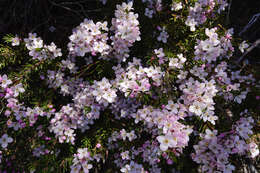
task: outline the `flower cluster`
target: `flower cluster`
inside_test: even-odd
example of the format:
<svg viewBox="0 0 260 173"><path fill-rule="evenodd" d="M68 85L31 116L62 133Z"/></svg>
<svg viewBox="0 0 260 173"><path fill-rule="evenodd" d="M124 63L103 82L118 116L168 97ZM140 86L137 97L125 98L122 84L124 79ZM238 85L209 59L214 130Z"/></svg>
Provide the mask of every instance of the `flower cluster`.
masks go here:
<svg viewBox="0 0 260 173"><path fill-rule="evenodd" d="M213 97L216 96L217 90L215 85L215 81L213 80L202 82L197 81L192 78L190 78L186 81L187 82L180 85L180 89L185 93L181 96L181 98L184 102L185 105L189 105L188 108L189 112L193 113L194 115L198 116L205 121L208 121L215 125L215 120L219 119L218 118L218 117L214 115L214 104Z"/></svg>
<svg viewBox="0 0 260 173"><path fill-rule="evenodd" d="M93 158L91 156L90 151L89 153L88 148L80 148L77 150L77 154L74 154L74 157L72 166L70 167L71 169L71 173L78 173L82 171L85 173L88 173L91 168L92 170L93 165L89 163L89 162L93 160Z"/></svg>
<svg viewBox="0 0 260 173"><path fill-rule="evenodd" d="M147 4L146 8L145 9L145 14L143 14L149 18L153 18L153 15L156 14L157 10L159 13L162 9L162 0L142 0L142 2Z"/></svg>
<svg viewBox="0 0 260 173"><path fill-rule="evenodd" d="M189 138L189 134L193 131L190 127L183 124L178 121L179 119L183 119L186 115L186 108L181 104L175 103L171 101L170 100L163 110L157 109L155 109L149 106L143 108L138 110L137 113L131 115L136 119L136 122L143 120L146 125L148 129L156 128L161 129L163 134L162 136L158 136L157 139L160 143L160 150L165 151L169 148L173 148L178 149L180 153L181 152L183 147L184 147L188 144ZM158 131L157 134L159 133Z"/></svg>
<svg viewBox="0 0 260 173"><path fill-rule="evenodd" d="M108 32L107 22L98 22L95 24L92 20L86 19L78 26L78 27L73 30L73 34L69 37L70 41L68 45L68 49L69 49L71 55L75 56L79 56L83 57L86 53L90 53L93 55L97 55L95 54L99 53L102 55L106 55L109 53L110 47L107 43L108 37L108 35L107 30Z"/></svg>
<svg viewBox="0 0 260 173"><path fill-rule="evenodd" d="M12 80L8 79L7 75L2 75L4 76L0 76L0 85L1 83L0 91L1 97L5 98L7 103L6 105L7 109L5 110L4 114L8 119L6 123L8 128L12 128L16 131L19 129L25 128L26 126L26 122L28 119L30 127L31 126L36 123L36 122L39 116L45 116L49 117L51 113L44 112L41 107L36 106L33 108L24 106L23 103L19 103L18 97L17 99L18 95L25 92L25 90L22 84L20 83L17 84L9 87L9 85L13 84Z"/></svg>
<svg viewBox="0 0 260 173"><path fill-rule="evenodd" d="M112 18L112 24L111 28L107 28L107 23L106 21L102 23L97 21L96 25L92 20L86 19L78 27L73 30L73 34L69 37L71 42L67 45L71 56L79 56L84 57L87 53L91 53L93 57L100 53L101 57L105 57L112 56L116 58L120 61L125 61L129 56L129 49L135 41L140 41L139 21L137 19L139 14L133 14L132 9L133 2L128 3L124 3L121 5L117 5L117 9L115 12L115 17L117 18ZM109 37L108 34L109 31L113 33L113 35ZM112 41L111 45L108 44L108 40Z"/></svg>
<svg viewBox="0 0 260 173"><path fill-rule="evenodd" d="M249 151L251 145L246 143L246 140L249 139L249 134L252 134L252 127L253 119L250 117L246 118L242 118L233 125L231 131L219 134L217 130L212 131L207 129L205 134L201 134L201 138L203 138L198 145L194 145L195 153L191 154L194 161L202 165L201 171L205 172L213 172L218 171L227 172L231 172L236 169L228 160L231 155L237 154L242 155Z"/></svg>
<svg viewBox="0 0 260 173"><path fill-rule="evenodd" d="M180 2L176 3L178 2L173 2L172 7L171 5L171 10L174 11L178 11L182 9L183 8L182 3L183 2Z"/></svg>
<svg viewBox="0 0 260 173"><path fill-rule="evenodd" d="M1 136L3 137L0 138L0 142L1 146L3 149L7 148L8 144L13 142L13 138L8 136L9 135L5 134Z"/></svg>
<svg viewBox="0 0 260 173"><path fill-rule="evenodd" d="M115 131L109 139L109 145L110 149L114 149L118 148L121 152L120 155L116 154L114 156L115 160L114 161L117 167L121 168L120 171L123 172L133 172L135 171L140 172L144 171L145 173L145 170L142 164L138 164L134 161L137 159L139 160L141 159L143 163L146 163L150 165L149 172L155 173L160 171L158 164L160 161L161 150L160 149L157 141L153 141L152 143L149 141L144 142L142 146L138 148L132 147L128 150L126 150L118 146L118 139L123 139L121 138L127 134L123 128L120 133L116 132ZM168 155L165 153L163 154L164 158L168 158ZM128 165L133 165L131 166Z"/></svg>
<svg viewBox="0 0 260 173"><path fill-rule="evenodd" d="M65 106L64 105L60 111L60 112L55 113L55 117L51 119L50 133L51 132L55 133L55 135L59 140L60 144L61 143L65 142L63 141L70 142L73 144L74 144L75 137L75 133L74 132L76 128L77 124L77 120L79 119L76 111L74 111L72 107L69 105Z"/></svg>
<svg viewBox="0 0 260 173"><path fill-rule="evenodd" d="M217 29L218 28L212 28L210 29L206 28L205 33L209 38L205 40L198 40L198 42L196 46L195 47L195 59L198 60L206 61L209 63L210 63L217 60L217 58L227 57L227 59L230 55L228 57L229 51L230 53L233 49L232 45L229 38L222 37L221 39L218 38L218 34L216 33ZM232 34L232 33L231 29L227 35L229 35L230 38Z"/></svg>
<svg viewBox="0 0 260 173"><path fill-rule="evenodd" d="M178 54L177 57L179 58L170 58L169 63L169 68L172 69L182 69L185 62L186 62L186 58L182 55L184 54Z"/></svg>
<svg viewBox="0 0 260 173"><path fill-rule="evenodd" d="M130 164L127 164L119 170L124 173L138 173L136 172L140 173L144 173L146 172L142 166L143 165L138 164L133 161L131 161Z"/></svg>
<svg viewBox="0 0 260 173"><path fill-rule="evenodd" d="M158 29L160 32L159 37L158 35L157 40L163 42L163 43L167 43L167 40L169 36L167 32L166 31L165 27L161 28L162 27L158 27Z"/></svg>
<svg viewBox="0 0 260 173"><path fill-rule="evenodd" d="M214 22L203 26L208 18L214 19L214 15L223 10L227 4L225 0L198 0L193 7L188 6L194 2L183 2L178 1L166 2L159 0L143 0L145 15L152 19L160 10L160 23L154 23L150 26L140 26L138 14L134 12L134 1L117 5L110 27L107 21L97 22L86 18L72 33L69 39L68 50L64 59L55 57L62 57L61 50L53 43L44 46L43 40L35 34L30 33L29 38L21 39L16 36L8 42L14 46L25 46L29 51L29 55L34 59L40 60L39 64L47 62L49 66L43 67L38 76L45 85L35 89L29 76L21 76L19 69L19 79L16 71L0 75L0 91L1 119L2 136L0 140L0 161L4 162L0 167L4 169L15 156L11 156L20 148L14 146L24 131L30 138L29 146L32 158L42 161L55 154L53 168L45 168L50 172L57 171L52 169L66 165L72 160L70 167L72 173L99 171L105 165L109 172L138 173L150 173L168 172L174 168L181 169L179 163L189 161L191 156L194 163L200 166L201 172L231 172L237 169L232 163L234 158L248 156L253 160L259 156L258 142L254 135L254 120L249 115L253 117L258 111L250 105L247 98L252 96L259 85L254 78L253 74L246 64L241 68L235 63L231 57L236 54L235 50L239 49L243 52L248 46L244 41L239 45L232 40L233 34L233 29L224 30L215 26ZM140 41L141 31L148 29L160 30L159 34L149 35L154 42L144 38L142 43L135 45L136 41ZM168 22L175 22L176 34L181 33L186 36L177 41ZM193 32L196 26L201 26L200 31L192 33L183 28L188 13L186 23ZM106 8L109 2L101 0ZM37 165L38 160L34 160L33 165ZM174 16L174 20L170 20L169 16ZM38 67L30 67L31 71ZM249 107L249 111L241 112ZM143 31L141 36L148 34ZM192 154L185 152L193 150Z"/></svg>
<svg viewBox="0 0 260 173"><path fill-rule="evenodd" d="M199 0L197 3L196 1L194 6L189 8L189 15L185 23L188 27L189 26L191 31L195 31L197 29L194 27L202 24L206 22L207 18L213 17L215 14L215 9L217 9L217 12L220 13L220 12L225 10L225 7L229 4L227 4L226 0L216 0L218 1L212 0Z"/></svg>
<svg viewBox="0 0 260 173"><path fill-rule="evenodd" d="M126 129L122 129L122 130L119 131L121 132L114 131L111 137L109 139L108 137L108 142L111 143L113 141L117 141L118 139L122 139L124 142L127 138L130 142L133 140L137 138L137 135L136 137L135 133L133 129L132 131L128 133L124 130Z"/></svg>
<svg viewBox="0 0 260 173"><path fill-rule="evenodd" d="M117 9L115 11L115 18L112 19L112 25L111 29L114 33L116 35L112 36L111 37L113 50L113 54L119 61L125 61L129 56L129 47L131 47L135 41L141 41L139 27L138 14L136 14L132 12L133 8L133 3L132 1L128 3L128 4L124 3L121 5L117 5Z"/></svg>
<svg viewBox="0 0 260 173"><path fill-rule="evenodd" d="M57 47L53 42L49 45L44 45L43 41L39 36L38 38L36 33L29 33L29 37L24 39L24 40L26 47L29 51L29 55L32 56L33 59L37 59L41 61L41 60L50 59L54 59L54 58L62 56L61 49L57 48Z"/></svg>
<svg viewBox="0 0 260 173"><path fill-rule="evenodd" d="M152 67L154 66L148 67L142 67L140 59L135 59L134 57L133 62L128 62L128 66L125 71L120 65L112 68L115 70L116 78L115 82L119 90L123 92L126 96L131 95L129 96L133 97L137 96L140 92L146 93L145 92L149 92L152 85L156 86L160 86L162 82L162 78L164 74L161 69L160 67Z"/></svg>
<svg viewBox="0 0 260 173"><path fill-rule="evenodd" d="M117 97L115 88L114 90L113 88L112 90L112 86L106 78L104 78L100 81L94 81L94 85L92 86L94 89L93 94L96 99L96 101L100 104L105 104L103 105L107 106L109 102L110 103L114 102L116 97Z"/></svg>
<svg viewBox="0 0 260 173"><path fill-rule="evenodd" d="M41 145L41 146L34 148L33 152L33 156L38 157L42 157L40 156L48 154L51 152L49 150L45 148L45 145Z"/></svg>

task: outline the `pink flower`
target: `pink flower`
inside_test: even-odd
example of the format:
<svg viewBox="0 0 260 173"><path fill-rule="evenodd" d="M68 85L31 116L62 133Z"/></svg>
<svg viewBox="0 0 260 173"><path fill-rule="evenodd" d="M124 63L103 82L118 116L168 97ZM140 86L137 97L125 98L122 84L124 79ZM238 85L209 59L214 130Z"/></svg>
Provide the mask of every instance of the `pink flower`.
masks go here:
<svg viewBox="0 0 260 173"><path fill-rule="evenodd" d="M96 145L97 148L100 148L101 146L100 142L99 144L98 142Z"/></svg>

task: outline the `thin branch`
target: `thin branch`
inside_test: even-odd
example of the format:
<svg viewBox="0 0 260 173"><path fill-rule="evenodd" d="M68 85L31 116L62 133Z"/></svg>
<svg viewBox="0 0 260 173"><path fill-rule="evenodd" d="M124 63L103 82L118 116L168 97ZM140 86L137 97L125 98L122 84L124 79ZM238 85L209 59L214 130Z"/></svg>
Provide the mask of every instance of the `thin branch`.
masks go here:
<svg viewBox="0 0 260 173"><path fill-rule="evenodd" d="M50 3L55 6L60 7L69 11L75 14L81 18L82 18L81 15L82 14L80 14L76 11L69 8L56 3L50 0L49 1Z"/></svg>
<svg viewBox="0 0 260 173"><path fill-rule="evenodd" d="M228 8L228 13L226 17L226 23L228 24L230 21L230 14L232 2L232 0L230 0Z"/></svg>
<svg viewBox="0 0 260 173"><path fill-rule="evenodd" d="M257 21L260 16L260 13L258 13L254 15L249 22L243 29L239 34L240 37L241 35L241 34L245 32Z"/></svg>
<svg viewBox="0 0 260 173"><path fill-rule="evenodd" d="M46 21L39 24L30 31L32 33L39 27L47 23L48 23L49 19L46 20Z"/></svg>
<svg viewBox="0 0 260 173"><path fill-rule="evenodd" d="M84 1L71 2L62 2L59 4L65 4L63 5L70 4L75 4L82 3L86 3L86 0L82 0ZM93 1L89 1L92 2L96 2L96 0L91 0Z"/></svg>
<svg viewBox="0 0 260 173"><path fill-rule="evenodd" d="M239 59L237 62L240 63L246 55L250 52L256 47L260 44L260 39L256 40L252 45L252 46L249 47L243 54Z"/></svg>
<svg viewBox="0 0 260 173"><path fill-rule="evenodd" d="M77 2L78 7L79 5L81 9L84 14L84 17L88 17L88 16L82 4L78 3Z"/></svg>

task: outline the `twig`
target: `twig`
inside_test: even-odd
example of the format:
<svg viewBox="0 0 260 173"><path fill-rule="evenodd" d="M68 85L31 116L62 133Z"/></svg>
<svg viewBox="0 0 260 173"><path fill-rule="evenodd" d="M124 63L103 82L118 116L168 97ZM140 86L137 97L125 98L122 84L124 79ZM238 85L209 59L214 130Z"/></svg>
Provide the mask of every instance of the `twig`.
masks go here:
<svg viewBox="0 0 260 173"><path fill-rule="evenodd" d="M85 10L82 4L78 3L77 2L78 7L79 5L81 9L84 14L84 17L88 17L88 15L87 15Z"/></svg>
<svg viewBox="0 0 260 173"><path fill-rule="evenodd" d="M252 45L252 46L249 47L243 54L239 59L237 62L240 63L244 57L256 47L260 44L260 39L256 40Z"/></svg>
<svg viewBox="0 0 260 173"><path fill-rule="evenodd" d="M52 5L60 7L74 13L75 14L81 18L82 18L80 14L76 11L69 8L56 3L50 0L49 1Z"/></svg>
<svg viewBox="0 0 260 173"><path fill-rule="evenodd" d="M241 34L248 30L258 19L260 17L260 13L258 13L254 15L249 22L243 29L239 34L240 37L241 35Z"/></svg>
<svg viewBox="0 0 260 173"><path fill-rule="evenodd" d="M44 22L39 24L33 28L30 32L32 33L39 27L47 23L48 23L49 19L48 19Z"/></svg>
<svg viewBox="0 0 260 173"><path fill-rule="evenodd" d="M226 19L226 23L228 24L230 20L230 9L231 11L232 0L230 0L228 8L228 13Z"/></svg>
<svg viewBox="0 0 260 173"><path fill-rule="evenodd" d="M74 4L83 3L87 1L85 0L81 1L73 2L62 2L59 4L65 4L63 5L70 4ZM95 0L92 1L95 2Z"/></svg>

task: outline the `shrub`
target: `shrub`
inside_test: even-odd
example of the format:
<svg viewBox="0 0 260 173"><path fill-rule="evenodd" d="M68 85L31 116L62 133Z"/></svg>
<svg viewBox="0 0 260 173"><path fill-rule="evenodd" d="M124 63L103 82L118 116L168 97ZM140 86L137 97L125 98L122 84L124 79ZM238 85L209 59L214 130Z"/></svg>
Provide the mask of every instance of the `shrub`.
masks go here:
<svg viewBox="0 0 260 173"><path fill-rule="evenodd" d="M68 39L67 50L61 49L54 43L46 43L34 32L25 37L8 35L4 37L4 42L0 48L0 101L1 105L0 168L4 172L127 172L200 172L239 172L244 161L257 162L259 153L259 102L259 84L254 67L239 60L241 55L250 45L238 38L232 29L224 29L223 16L228 5L225 0L204 0L178 1L143 0L141 1L119 2L110 20L96 21L87 18L74 29ZM102 1L104 8L114 8L110 2Z"/></svg>

